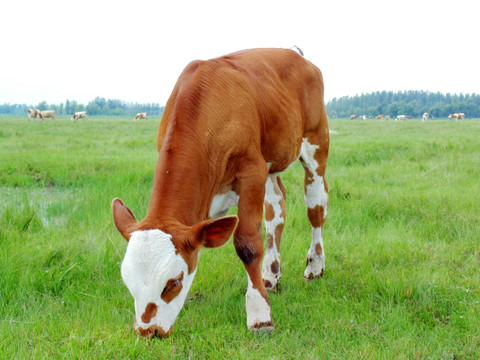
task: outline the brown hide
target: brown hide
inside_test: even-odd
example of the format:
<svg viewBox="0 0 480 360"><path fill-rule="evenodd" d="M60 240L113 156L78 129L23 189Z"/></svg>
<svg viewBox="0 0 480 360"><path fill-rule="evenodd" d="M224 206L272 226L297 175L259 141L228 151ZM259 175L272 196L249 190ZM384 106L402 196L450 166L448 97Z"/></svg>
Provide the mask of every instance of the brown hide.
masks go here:
<svg viewBox="0 0 480 360"><path fill-rule="evenodd" d="M45 111L41 111L41 114L43 118L50 118L54 119L56 114L55 110L43 110Z"/></svg>
<svg viewBox="0 0 480 360"><path fill-rule="evenodd" d="M303 137L308 137L310 132L316 133L320 126L329 131L323 101L323 80L319 69L294 51L281 49L256 49L236 53L207 61L195 61L189 64L181 75L167 103L159 128L157 142L159 157L155 173L153 189L147 216L138 226L142 229L162 228L162 222L174 221L190 226L208 218L208 210L214 196L222 185L235 183L239 175L238 170L243 163L263 156L265 169L267 163L271 163L270 173L280 172L297 159ZM325 157L328 150L328 138L327 134Z"/></svg>
<svg viewBox="0 0 480 360"><path fill-rule="evenodd" d="M118 199L112 203L116 227L127 240L134 230L160 229L172 236L172 240L191 268L196 264L196 248L207 246L218 246L227 240L237 225L236 217L224 220L218 219L218 226L209 222L209 209L214 196L222 189L231 189L238 194L242 193L242 186L249 185L248 190L244 187L239 206L240 225L237 231L248 238L261 236L261 216L264 190L267 173L275 173L283 171L298 158L303 138L308 138L320 146L315 157L321 168L325 168L328 155L329 137L327 118L323 98L323 79L319 69L294 51L283 49L256 49L236 53L206 61L195 61L189 64L180 76L166 105L157 136L159 156L154 177L152 193L147 214L142 221L137 222L129 209ZM261 257L261 242L253 253L250 246L236 244L237 252L246 265L247 259ZM213 240L208 243L198 243L195 234L204 227L212 229Z"/></svg>

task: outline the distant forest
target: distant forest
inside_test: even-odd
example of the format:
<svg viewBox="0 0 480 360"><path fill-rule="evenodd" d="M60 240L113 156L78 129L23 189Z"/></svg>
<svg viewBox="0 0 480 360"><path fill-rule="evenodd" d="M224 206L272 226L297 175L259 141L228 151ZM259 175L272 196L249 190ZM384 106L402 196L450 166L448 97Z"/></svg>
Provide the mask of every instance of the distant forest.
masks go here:
<svg viewBox="0 0 480 360"><path fill-rule="evenodd" d="M434 118L447 118L449 114L462 112L468 118L480 118L480 95L474 94L446 94L421 91L387 92L387 91L358 95L351 97L347 96L333 99L326 104L327 113L331 117L345 118L351 115L365 115L374 117L381 114L386 116L395 117L401 115L416 117L421 117L423 113L427 112ZM86 105L78 103L74 100L68 100L64 103L56 104L48 104L44 101L36 105L16 104L0 104L0 113L15 114L26 114L27 108L35 107L40 110L45 110L49 109L56 110L57 115L69 115L79 111L86 111L90 116L97 115L132 116L139 112L147 112L151 115L159 115L163 113L164 106L154 103L149 104L129 103L120 100L97 97Z"/></svg>
<svg viewBox="0 0 480 360"><path fill-rule="evenodd" d="M385 116L395 117L399 115L403 115L415 117L422 117L422 114L426 112L435 118L447 118L449 114L456 113L465 113L466 118L480 118L480 95L472 94L446 94L421 91L415 91L393 92L382 91L369 94L357 95L353 97L347 96L333 99L326 104L327 114L331 117L337 117L344 118L353 115L365 115L374 117L381 114Z"/></svg>
<svg viewBox="0 0 480 360"><path fill-rule="evenodd" d="M58 115L71 115L75 112L83 111L87 111L88 115L97 115L132 116L140 112L146 112L150 115L159 115L163 113L164 106L153 103L149 104L129 103L120 100L112 99L105 100L104 98L97 97L86 105L78 103L74 100L66 100L65 103L55 104L49 104L44 101L36 105L16 104L0 104L0 113L15 114L26 114L26 110L33 107L39 110L55 110Z"/></svg>

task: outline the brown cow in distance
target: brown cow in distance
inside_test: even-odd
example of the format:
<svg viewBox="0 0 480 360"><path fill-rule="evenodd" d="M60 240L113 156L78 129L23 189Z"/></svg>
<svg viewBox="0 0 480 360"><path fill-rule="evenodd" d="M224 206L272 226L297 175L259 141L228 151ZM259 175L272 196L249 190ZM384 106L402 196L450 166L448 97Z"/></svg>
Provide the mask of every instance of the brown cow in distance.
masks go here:
<svg viewBox="0 0 480 360"><path fill-rule="evenodd" d="M43 110L45 111L41 111L41 114L42 118L50 118L55 119L56 114L55 110Z"/></svg>
<svg viewBox="0 0 480 360"><path fill-rule="evenodd" d="M322 276L325 268L325 254L323 244L323 228L327 213L328 196L325 175L329 146L329 132L324 102L323 78L319 69L295 51L284 49L253 49L239 52L206 61L192 61L180 76L168 101L158 130L157 143L159 154L148 211L144 219L138 222L131 211L118 199L113 200L112 207L115 226L129 243L121 269L123 279L135 300L135 331L143 337L168 336L185 300L197 270L199 251L205 247L213 248L221 246L234 234L234 247L247 272L248 282L246 294L246 322L249 329L268 332L273 329L270 302L267 290L275 288L281 276L280 255L280 241L286 213L285 190L279 175L299 159L305 170L305 199L312 235L304 278L309 279ZM264 207L267 238L267 249L262 267L263 249L262 222ZM230 206L238 206L238 216L225 216Z"/></svg>
<svg viewBox="0 0 480 360"><path fill-rule="evenodd" d="M144 112L140 113L137 113L135 117L134 116L134 120L144 119L148 119L148 113Z"/></svg>

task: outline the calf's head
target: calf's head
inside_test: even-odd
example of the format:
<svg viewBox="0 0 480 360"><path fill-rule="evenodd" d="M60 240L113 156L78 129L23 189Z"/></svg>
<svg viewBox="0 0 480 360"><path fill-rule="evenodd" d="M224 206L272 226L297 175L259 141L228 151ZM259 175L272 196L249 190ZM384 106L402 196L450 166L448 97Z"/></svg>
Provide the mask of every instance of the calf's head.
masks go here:
<svg viewBox="0 0 480 360"><path fill-rule="evenodd" d="M199 250L203 247L219 247L227 241L235 229L238 221L237 216L229 216L217 219L205 220L191 227L183 226L179 224L170 225L167 229L145 229L145 225L139 226L132 213L119 199L113 199L112 208L115 225L128 242L126 253L121 268L122 278L134 299L135 313L134 329L140 336L150 338L155 336L164 337L168 336L177 317L184 303L196 272Z"/></svg>

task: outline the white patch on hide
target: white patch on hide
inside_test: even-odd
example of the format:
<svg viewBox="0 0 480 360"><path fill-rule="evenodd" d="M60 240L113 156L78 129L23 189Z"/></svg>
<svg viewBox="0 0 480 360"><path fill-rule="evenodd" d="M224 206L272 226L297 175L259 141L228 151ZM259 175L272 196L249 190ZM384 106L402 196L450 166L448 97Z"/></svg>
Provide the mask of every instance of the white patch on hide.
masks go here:
<svg viewBox="0 0 480 360"><path fill-rule="evenodd" d="M315 152L320 147L317 145L311 145L306 138L303 138L301 149L301 156L305 165L313 175L313 182L306 187L305 196L305 202L307 207L311 209L315 208L317 206L322 206L324 210L324 219L327 215L328 197L327 191L326 193L323 177L317 174L318 164L314 157Z"/></svg>
<svg viewBox="0 0 480 360"><path fill-rule="evenodd" d="M218 194L213 197L212 203L209 210L209 218L215 218L225 216L230 208L230 207L238 205L239 196L233 191L229 191L222 194Z"/></svg>
<svg viewBox="0 0 480 360"><path fill-rule="evenodd" d="M265 228L267 233L272 235L273 244L271 248L267 247L266 253L263 260L262 269L262 276L264 280L268 280L274 288L281 276L280 265L280 254L277 248L276 241L276 235L275 230L277 226L285 223L285 218L281 217L282 211L280 203L283 197L275 192L275 188L272 179L269 177L266 182L265 191L265 202L272 206L274 213L274 218L270 221L265 220ZM278 261L278 267L279 271L277 273L273 273L271 269L271 265L274 261Z"/></svg>
<svg viewBox="0 0 480 360"><path fill-rule="evenodd" d="M188 273L188 265L180 254L176 254L176 250L171 240L171 235L167 234L159 229L137 231L133 232L129 241L124 259L121 267L121 271L124 282L134 298L135 302L136 330L139 328L146 329L153 325L159 326L167 333L173 325L183 305L196 272ZM184 275L181 292L167 304L161 297L162 293L168 280L175 278L183 271ZM154 303L157 307L156 315L146 324L141 320L148 303Z"/></svg>

